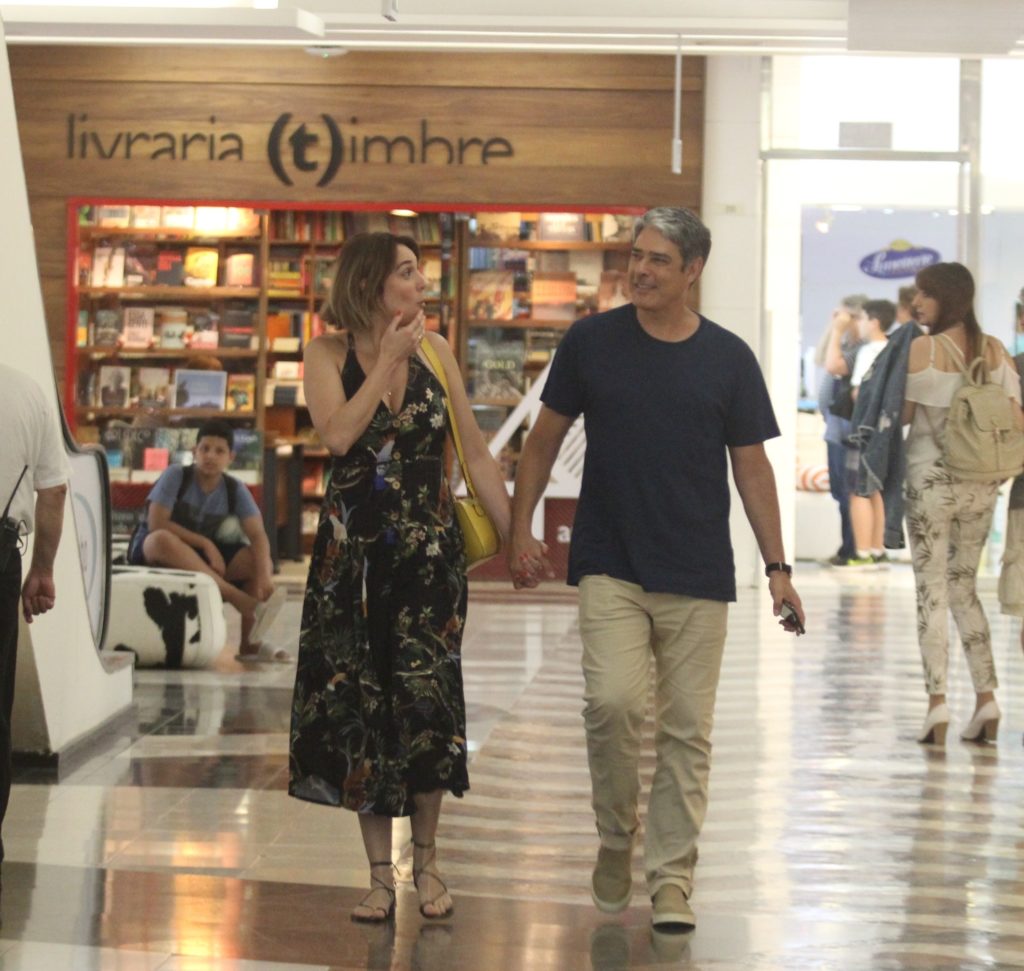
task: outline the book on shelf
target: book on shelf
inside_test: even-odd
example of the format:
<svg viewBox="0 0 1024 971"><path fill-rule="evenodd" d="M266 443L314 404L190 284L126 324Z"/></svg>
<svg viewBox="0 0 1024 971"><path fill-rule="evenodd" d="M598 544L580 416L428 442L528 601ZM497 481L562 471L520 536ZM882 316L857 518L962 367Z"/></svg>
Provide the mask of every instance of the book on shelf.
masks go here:
<svg viewBox="0 0 1024 971"><path fill-rule="evenodd" d="M239 373L228 374L226 388L226 400L225 405L227 411L246 412L253 411L255 404L255 375Z"/></svg>
<svg viewBox="0 0 1024 971"><path fill-rule="evenodd" d="M98 346L115 346L120 343L122 334L122 318L121 311L116 308L99 308L95 312L92 343Z"/></svg>
<svg viewBox="0 0 1024 971"><path fill-rule="evenodd" d="M95 223L98 227L109 228L127 228L131 222L131 205L101 204L96 207Z"/></svg>
<svg viewBox="0 0 1024 971"><path fill-rule="evenodd" d="M128 305L123 309L123 323L122 346L127 349L147 349L153 344L155 337L155 309L151 307Z"/></svg>
<svg viewBox="0 0 1024 971"><path fill-rule="evenodd" d="M161 214L161 224L163 228L193 229L195 221L195 208L191 206L163 206Z"/></svg>
<svg viewBox="0 0 1024 971"><path fill-rule="evenodd" d="M95 287L120 287L124 285L125 273L125 247L100 243L94 247L91 265L90 286Z"/></svg>
<svg viewBox="0 0 1024 971"><path fill-rule="evenodd" d="M634 225L637 217L626 214L604 214L600 222L602 240L606 242L631 242Z"/></svg>
<svg viewBox="0 0 1024 971"><path fill-rule="evenodd" d="M271 372L271 376L275 379L283 381L302 381L304 370L302 361L279 360L274 362Z"/></svg>
<svg viewBox="0 0 1024 971"><path fill-rule="evenodd" d="M545 212L538 215L536 232L538 241L582 241L586 239L585 219L583 213L561 213Z"/></svg>
<svg viewBox="0 0 1024 971"><path fill-rule="evenodd" d="M476 232L471 242L502 242L519 240L521 231L521 214L517 212L479 212L475 215L477 227Z"/></svg>
<svg viewBox="0 0 1024 971"><path fill-rule="evenodd" d="M532 328L526 333L526 349L525 366L537 368L542 367L550 361L564 334L562 329Z"/></svg>
<svg viewBox="0 0 1024 971"><path fill-rule="evenodd" d="M224 410L227 375L223 370L198 370L182 368L174 371L174 408L196 408Z"/></svg>
<svg viewBox="0 0 1024 971"><path fill-rule="evenodd" d="M183 307L161 306L156 308L156 328L159 346L166 349L179 349L188 347L189 324L187 311Z"/></svg>
<svg viewBox="0 0 1024 971"><path fill-rule="evenodd" d="M480 320L511 320L513 311L514 273L507 270L482 270L471 272L469 276L469 317Z"/></svg>
<svg viewBox="0 0 1024 971"><path fill-rule="evenodd" d="M76 330L76 347L84 347L91 343L90 336L90 332L89 313L87 309L83 308L78 310Z"/></svg>
<svg viewBox="0 0 1024 971"><path fill-rule="evenodd" d="M186 286L195 287L215 287L217 283L217 277L219 256L218 249L211 247L189 247L185 250L183 265L183 281Z"/></svg>
<svg viewBox="0 0 1024 971"><path fill-rule="evenodd" d="M304 406L306 402L302 381L288 381L277 379L268 379L265 386L266 404L273 406Z"/></svg>
<svg viewBox="0 0 1024 971"><path fill-rule="evenodd" d="M157 205L133 205L131 208L131 225L136 228L144 229L155 228L159 228L161 224L161 206Z"/></svg>
<svg viewBox="0 0 1024 971"><path fill-rule="evenodd" d="M163 248L158 250L155 278L155 284L162 286L182 286L184 281L184 266L183 255L180 249L174 248Z"/></svg>
<svg viewBox="0 0 1024 971"><path fill-rule="evenodd" d="M170 459L170 453L168 449L164 447L158 447L154 445L143 449L143 469L146 471L154 471L161 472L167 469Z"/></svg>
<svg viewBox="0 0 1024 971"><path fill-rule="evenodd" d="M131 367L122 365L102 365L99 370L99 384L97 406L106 407L124 408L128 406L131 387Z"/></svg>
<svg viewBox="0 0 1024 971"><path fill-rule="evenodd" d="M226 348L252 348L255 339L253 313L249 308L226 308L223 312L221 319L219 335L219 346Z"/></svg>
<svg viewBox="0 0 1024 971"><path fill-rule="evenodd" d="M219 346L219 316L215 311L204 309L190 311L189 315L190 333L189 346L193 348L214 349Z"/></svg>
<svg viewBox="0 0 1024 971"><path fill-rule="evenodd" d="M170 404L170 394L171 376L169 368L144 366L137 369L137 403L140 408L168 408Z"/></svg>
<svg viewBox="0 0 1024 971"><path fill-rule="evenodd" d="M471 396L475 399L519 399L524 391L524 378L523 369L526 351L524 338L506 340L494 339L477 332L469 338L469 383Z"/></svg>
<svg viewBox="0 0 1024 971"><path fill-rule="evenodd" d="M234 252L227 255L224 262L224 286L250 287L254 285L255 258L253 252Z"/></svg>
<svg viewBox="0 0 1024 971"><path fill-rule="evenodd" d="M628 291L628 276L625 271L615 270L606 270L601 273L597 296L597 308L599 312L615 309L630 302L630 297Z"/></svg>
<svg viewBox="0 0 1024 971"><path fill-rule="evenodd" d="M124 282L125 286L151 286L156 284L158 255L157 248L153 243L129 243L125 248Z"/></svg>
<svg viewBox="0 0 1024 971"><path fill-rule="evenodd" d="M198 427L162 427L155 429L153 445L167 450L170 457L170 462L177 464L191 464L198 431Z"/></svg>
<svg viewBox="0 0 1024 971"><path fill-rule="evenodd" d="M250 485L260 483L263 459L264 437L260 430L251 428L235 428L234 433L234 451L235 455L229 472L243 482Z"/></svg>
<svg viewBox="0 0 1024 971"><path fill-rule="evenodd" d="M442 296L442 263L439 255L430 254L423 257L421 261L420 271L425 278L426 288L424 292L424 297L438 299Z"/></svg>
<svg viewBox="0 0 1024 971"><path fill-rule="evenodd" d="M94 368L86 368L78 373L76 384L76 401L79 405L90 406L95 406L97 400L98 374Z"/></svg>
<svg viewBox="0 0 1024 971"><path fill-rule="evenodd" d="M145 451L155 444L155 436L157 429L132 426L120 421L110 421L100 435L100 443L107 454L109 464L117 463L117 467L129 470L143 470Z"/></svg>
<svg viewBox="0 0 1024 971"><path fill-rule="evenodd" d="M575 273L535 272L531 282L531 299L532 305L531 316L534 320L571 322L576 319L577 286Z"/></svg>

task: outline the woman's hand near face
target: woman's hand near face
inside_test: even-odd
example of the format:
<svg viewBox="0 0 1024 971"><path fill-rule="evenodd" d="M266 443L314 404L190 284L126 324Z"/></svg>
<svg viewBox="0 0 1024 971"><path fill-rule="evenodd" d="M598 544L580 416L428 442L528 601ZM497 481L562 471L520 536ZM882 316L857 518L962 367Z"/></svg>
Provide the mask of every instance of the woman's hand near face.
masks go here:
<svg viewBox="0 0 1024 971"><path fill-rule="evenodd" d="M425 315L421 309L410 322L402 325L402 312L397 312L382 336L380 344L379 359L390 367L408 358L416 353L425 332Z"/></svg>

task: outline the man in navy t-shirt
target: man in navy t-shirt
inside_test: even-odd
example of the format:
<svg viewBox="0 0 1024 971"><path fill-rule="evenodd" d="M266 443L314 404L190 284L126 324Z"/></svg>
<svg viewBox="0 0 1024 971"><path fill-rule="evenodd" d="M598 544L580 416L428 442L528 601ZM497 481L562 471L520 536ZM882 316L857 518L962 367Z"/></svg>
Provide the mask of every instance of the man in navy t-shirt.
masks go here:
<svg viewBox="0 0 1024 971"><path fill-rule="evenodd" d="M128 555L131 564L167 567L205 573L214 579L225 602L232 604L241 614L241 643L237 659L290 661L292 655L259 640L283 600L283 593L275 594L269 543L258 507L245 485L226 473L234 457L232 427L225 422L211 419L198 430L193 463L189 468L176 464L167 468L148 495L145 523L133 536Z"/></svg>
<svg viewBox="0 0 1024 971"><path fill-rule="evenodd" d="M652 655L656 666L657 760L650 798L645 841L645 876L653 904L652 924L663 930L688 930L696 923L689 904L699 833L706 810L714 702L726 632L727 604L736 597L733 556L729 531L729 465L766 565L774 613L787 630L802 630L803 611L784 556L775 479L762 442L780 434L758 362L744 341L689 308L686 301L708 258L710 232L689 209L653 208L636 223L629 273L631 304L574 323L559 347L542 395L544 405L519 457L508 560L516 587L533 587L549 569L545 546L531 535L531 520L566 432L582 413L588 444L570 551L569 582L579 586L588 751L600 848L592 882L593 901L604 912L625 910L631 900L631 854L638 827L639 755Z"/></svg>

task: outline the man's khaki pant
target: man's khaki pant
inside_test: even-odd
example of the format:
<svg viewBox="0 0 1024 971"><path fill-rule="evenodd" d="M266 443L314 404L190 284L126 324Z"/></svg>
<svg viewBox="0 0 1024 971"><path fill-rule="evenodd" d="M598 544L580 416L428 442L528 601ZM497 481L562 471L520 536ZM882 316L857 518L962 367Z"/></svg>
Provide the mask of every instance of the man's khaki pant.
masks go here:
<svg viewBox="0 0 1024 971"><path fill-rule="evenodd" d="M714 705L726 633L727 603L672 594L646 593L640 586L598 574L581 580L579 608L585 682L584 715L596 822L602 845L614 850L630 848L639 827L639 762L652 656L655 663L656 765L649 802L645 838L645 867L648 892L653 896L663 884L676 884L689 896L697 857L697 840L706 812Z"/></svg>

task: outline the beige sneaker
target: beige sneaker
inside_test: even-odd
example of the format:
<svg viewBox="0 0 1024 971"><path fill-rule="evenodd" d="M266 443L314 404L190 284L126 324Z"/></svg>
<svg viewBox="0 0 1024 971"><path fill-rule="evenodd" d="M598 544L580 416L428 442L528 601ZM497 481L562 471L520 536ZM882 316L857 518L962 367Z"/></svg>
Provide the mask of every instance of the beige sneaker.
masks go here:
<svg viewBox="0 0 1024 971"><path fill-rule="evenodd" d="M621 912L629 906L632 894L632 880L631 865L632 849L616 850L601 846L592 878L592 899L599 910L609 914Z"/></svg>
<svg viewBox="0 0 1024 971"><path fill-rule="evenodd" d="M695 928L695 916L682 889L675 884L665 884L655 894L652 901L653 905L652 924L657 931L670 933L687 933Z"/></svg>

